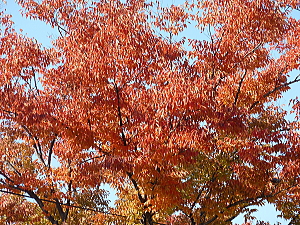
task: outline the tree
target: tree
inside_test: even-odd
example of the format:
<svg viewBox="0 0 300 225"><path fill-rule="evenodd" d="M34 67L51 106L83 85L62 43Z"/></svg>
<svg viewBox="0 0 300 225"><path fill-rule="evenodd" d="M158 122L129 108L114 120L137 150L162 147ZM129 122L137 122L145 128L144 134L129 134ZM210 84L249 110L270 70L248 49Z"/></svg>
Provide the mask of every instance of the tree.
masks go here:
<svg viewBox="0 0 300 225"><path fill-rule="evenodd" d="M43 21L58 29L60 36L53 41L53 47L48 48L15 30L9 16L1 12L0 81L0 102L1 129L0 164L1 212L0 219L10 218L11 223L26 222L33 218L40 223L65 224L192 224L229 224L240 214L246 212L246 217L251 219L251 211L248 207L262 204L266 201L275 205L285 219L291 219L291 224L297 224L299 216L299 123L300 103L295 97L290 103L296 116L293 120L286 120L287 111L276 103L292 84L300 81L300 76L290 77L293 72L298 71L300 63L300 21L292 17L291 13L300 7L297 0L268 0L254 1L248 0L188 1L181 5L164 7L158 2L135 0L88 0L18 0L25 16ZM115 208L110 208L101 184L108 184L117 190L118 199ZM199 33L192 39L178 38L180 34L189 24L196 24ZM16 215L16 211L7 210L12 206L23 211L25 215ZM201 39L203 32L208 38ZM28 213L21 209L26 206Z"/></svg>

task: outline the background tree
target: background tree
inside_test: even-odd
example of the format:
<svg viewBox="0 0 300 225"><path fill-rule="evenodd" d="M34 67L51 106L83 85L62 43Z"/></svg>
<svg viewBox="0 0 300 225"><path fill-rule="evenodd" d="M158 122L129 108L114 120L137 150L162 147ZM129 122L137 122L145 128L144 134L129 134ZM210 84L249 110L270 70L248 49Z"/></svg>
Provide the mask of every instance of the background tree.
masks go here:
<svg viewBox="0 0 300 225"><path fill-rule="evenodd" d="M251 219L251 210L247 207L260 205L267 201L275 204L285 218L297 224L299 199L299 103L296 99L290 102L297 116L292 122L285 119L287 112L275 103L293 83L300 81L299 75L289 78L293 71L299 69L300 45L298 41L300 29L299 21L289 15L300 6L298 1L273 1L269 0L253 1L194 1L178 6L162 7L159 2L106 0L91 1L79 0L18 0L25 16L43 21L58 29L60 36L53 41L53 47L47 48L15 31L8 15L1 14L1 38L0 55L1 143L0 186L5 194L0 202L11 200L24 202L31 209L22 219L26 220L34 211L39 219L41 212L51 224L76 224L80 223L103 224L231 224L233 219L242 213ZM107 183L117 190L118 201L115 208L109 208L106 200L107 192L100 187ZM191 23L195 24L199 32L194 39L175 39ZM207 34L207 38L201 39L201 33ZM21 218L13 217L14 222L19 222ZM10 216L4 211L3 219ZM34 202L30 202L24 197L31 198Z"/></svg>

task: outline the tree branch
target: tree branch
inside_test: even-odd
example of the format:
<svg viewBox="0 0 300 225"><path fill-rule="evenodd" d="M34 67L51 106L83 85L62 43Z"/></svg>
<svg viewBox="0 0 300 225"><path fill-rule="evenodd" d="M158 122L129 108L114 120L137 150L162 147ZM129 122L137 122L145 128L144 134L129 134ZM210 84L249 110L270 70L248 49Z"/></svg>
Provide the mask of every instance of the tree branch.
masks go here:
<svg viewBox="0 0 300 225"><path fill-rule="evenodd" d="M297 75L295 79L280 86L276 87L272 90L263 95L263 98L265 98L269 96L275 92L279 90L292 84L300 81L300 75ZM251 105L250 110L254 108L256 105L260 103L260 101L257 101L255 102Z"/></svg>
<svg viewBox="0 0 300 225"><path fill-rule="evenodd" d="M57 198L54 198L56 207L60 216L60 217L62 220L62 222L65 222L67 218L66 213L64 212L62 207L61 204Z"/></svg>
<svg viewBox="0 0 300 225"><path fill-rule="evenodd" d="M132 183L133 183L134 187L138 193L139 201L140 199L141 203L145 203L147 201L147 197L146 195L143 197L140 192L140 190L136 181L137 180L135 180L132 178L133 174L129 172L127 172L127 174Z"/></svg>
<svg viewBox="0 0 300 225"><path fill-rule="evenodd" d="M35 143L34 142L33 146L36 151L36 153L41 162L43 163L46 168L47 166L43 158L42 153L42 149L38 139L35 135L34 137L33 135L25 125L22 125L20 126L24 129L31 139L33 139Z"/></svg>
<svg viewBox="0 0 300 225"><path fill-rule="evenodd" d="M239 95L241 90L241 87L247 73L247 71L246 69L239 83L238 89L236 95L235 94L235 99L233 105L236 105L238 100Z"/></svg>
<svg viewBox="0 0 300 225"><path fill-rule="evenodd" d="M50 222L55 225L58 225L58 221L54 219L55 218L51 215L50 214L45 208L43 201L32 191L25 190L21 189L21 190L25 192L32 198L36 201L40 208L45 214L45 215Z"/></svg>
<svg viewBox="0 0 300 225"><path fill-rule="evenodd" d="M127 216L125 216L113 213L107 212L102 211L89 208L74 205L70 205L63 203L58 203L61 205L67 206L73 208L79 209L101 213L109 215L116 216L120 217L127 218ZM9 191L1 189L0 188L0 192L8 194L10 194L22 197L34 199L32 196L28 195L27 195L16 193ZM41 201L55 204L57 203L55 201L41 198L39 198ZM20 190L22 191L28 193L24 190Z"/></svg>
<svg viewBox="0 0 300 225"><path fill-rule="evenodd" d="M55 138L51 141L49 149L48 158L48 167L49 169L51 165L51 161L53 150L53 149L56 139L57 135L55 135Z"/></svg>
<svg viewBox="0 0 300 225"><path fill-rule="evenodd" d="M35 73L34 67L31 67L32 71L34 75L33 77L34 81L35 88L38 94L39 96L40 94L40 92L37 86L37 83Z"/></svg>
<svg viewBox="0 0 300 225"><path fill-rule="evenodd" d="M121 136L124 146L128 145L127 144L126 138L124 133L123 128L124 123L123 123L121 110L120 99L120 95L119 90L116 84L114 84L114 86L117 96L117 105L118 103L117 108L118 116L119 120L119 124L121 128Z"/></svg>

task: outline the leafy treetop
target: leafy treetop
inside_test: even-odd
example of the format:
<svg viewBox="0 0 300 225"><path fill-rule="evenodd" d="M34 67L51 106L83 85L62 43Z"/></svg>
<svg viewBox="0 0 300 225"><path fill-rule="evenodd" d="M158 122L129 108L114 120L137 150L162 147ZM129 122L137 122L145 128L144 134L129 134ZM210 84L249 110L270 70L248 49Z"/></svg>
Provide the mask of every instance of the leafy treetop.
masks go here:
<svg viewBox="0 0 300 225"><path fill-rule="evenodd" d="M115 0L17 0L25 17L41 20L57 29L60 36L53 40L53 46L48 48L23 34L16 31L9 15L1 11L0 62L0 189L0 221L23 224L82 224L88 221L92 224L189 224L193 225L216 224L231 224L234 219L243 212L250 225L252 211L247 207L261 205L266 201L274 204L284 218L291 220L290 224L299 224L299 153L299 122L300 102L295 98L290 103L296 116L293 120L286 120L287 111L276 103L292 84L300 81L300 76L292 76L300 67L300 20L291 16L292 11L299 11L300 3L296 0L247 0L187 1L181 5L162 6L159 1L129 0L125 1ZM108 207L107 192L101 187L106 183L117 190L118 199L114 207ZM196 24L194 38L178 38L189 24Z"/></svg>

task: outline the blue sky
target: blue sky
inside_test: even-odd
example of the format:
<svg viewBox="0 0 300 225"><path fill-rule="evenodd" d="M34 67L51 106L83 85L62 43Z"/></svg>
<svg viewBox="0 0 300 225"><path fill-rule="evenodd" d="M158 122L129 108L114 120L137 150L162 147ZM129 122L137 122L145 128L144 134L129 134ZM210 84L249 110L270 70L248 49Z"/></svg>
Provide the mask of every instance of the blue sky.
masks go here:
<svg viewBox="0 0 300 225"><path fill-rule="evenodd" d="M13 18L12 18L15 23L15 29L17 30L22 29L24 34L30 37L34 37L38 42L42 43L46 47L51 47L51 38L54 37L54 38L58 36L58 32L50 27L50 26L40 21L33 21L22 17L19 11L20 9L13 0L7 0L7 5L1 4L0 2L0 8L5 8L9 14L12 14ZM268 221L272 224L277 223L275 222L280 222L284 225L288 223L288 222L278 218L276 218L277 213L276 213L275 209L272 205L268 204L258 208L258 212L253 214L258 218L256 219L261 220ZM293 84L291 90L285 93L284 97L280 100L278 104L283 105L283 103L287 107L289 99L299 95L300 85L299 83L297 84ZM195 36L195 30L189 28L184 34L187 38ZM234 222L239 224L243 223L243 216L239 216ZM293 13L293 17L300 18L300 11L296 11ZM295 71L292 75L291 79L300 73L299 71ZM172 0L167 1L165 0L162 2L174 3L178 1ZM114 197L112 195L111 199L112 201ZM288 117L292 118L292 114Z"/></svg>

